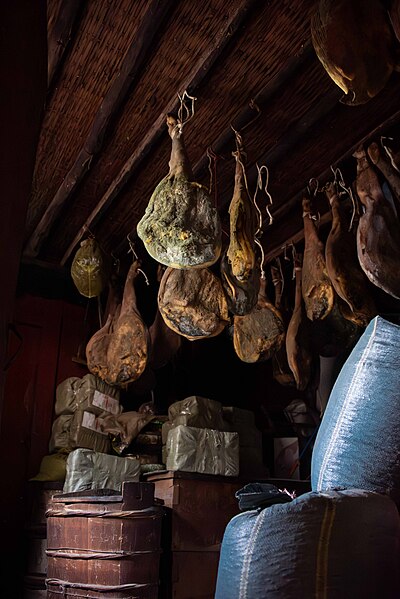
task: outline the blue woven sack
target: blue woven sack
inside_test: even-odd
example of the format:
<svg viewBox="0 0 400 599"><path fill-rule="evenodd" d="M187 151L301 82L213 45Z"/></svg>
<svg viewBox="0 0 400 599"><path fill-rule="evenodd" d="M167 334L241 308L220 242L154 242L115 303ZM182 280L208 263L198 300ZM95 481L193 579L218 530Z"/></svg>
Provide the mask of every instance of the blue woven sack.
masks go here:
<svg viewBox="0 0 400 599"><path fill-rule="evenodd" d="M215 599L345 599L399 599L400 539L400 523L397 507L389 497L373 492L353 489L322 493L308 492L288 503L281 503L259 510L244 511L233 518L226 527L221 548L216 588Z"/></svg>
<svg viewBox="0 0 400 599"><path fill-rule="evenodd" d="M312 489L316 491L327 489L359 488L389 494L399 505L400 501L400 326L378 315L371 321L344 364L332 389L316 438L313 450L311 468L311 479Z"/></svg>

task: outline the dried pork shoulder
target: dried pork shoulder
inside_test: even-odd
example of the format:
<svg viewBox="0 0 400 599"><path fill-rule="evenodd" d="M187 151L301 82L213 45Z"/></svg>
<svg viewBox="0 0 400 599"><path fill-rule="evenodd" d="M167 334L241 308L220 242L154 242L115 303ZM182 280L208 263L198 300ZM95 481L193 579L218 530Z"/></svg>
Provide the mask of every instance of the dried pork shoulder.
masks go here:
<svg viewBox="0 0 400 599"><path fill-rule="evenodd" d="M295 380L297 389L301 390L305 390L311 378L312 361L312 357L310 341L311 337L311 326L312 324L306 315L303 302L302 287L302 277L301 256L298 253L295 264L295 279L296 283L295 292L295 300L294 309L288 327L286 334L286 347L288 363Z"/></svg>
<svg viewBox="0 0 400 599"><path fill-rule="evenodd" d="M332 216L332 225L326 241L325 252L327 272L336 292L348 306L348 310L342 314L359 326L365 327L376 314L375 304L369 287L370 283L361 268L358 260L357 253L356 236L349 230L350 220L344 207L339 197L337 186L333 181L326 185L326 194L331 206Z"/></svg>
<svg viewBox="0 0 400 599"><path fill-rule="evenodd" d="M111 385L120 386L134 381L140 377L147 364L149 337L147 328L137 309L134 281L138 273L139 264L136 260L130 267L125 283L122 304L115 311L113 316L107 319L106 325L96 333L89 341L86 348L86 356L89 371Z"/></svg>
<svg viewBox="0 0 400 599"><path fill-rule="evenodd" d="M395 47L395 37L385 8L380 0L320 0L316 11L311 20L311 35L314 48L318 58L330 77L346 94L341 101L345 103L355 105L367 102L383 89L392 73L396 62Z"/></svg>
<svg viewBox="0 0 400 599"><path fill-rule="evenodd" d="M155 318L152 324L149 328L150 341L149 364L153 369L157 369L163 367L172 360L174 356L178 351L181 345L182 337L168 326L166 324L157 306ZM165 269L165 268L160 265L159 264L157 272L157 277L159 284Z"/></svg>
<svg viewBox="0 0 400 599"><path fill-rule="evenodd" d="M176 269L168 267L162 277L158 294L158 308L167 326L177 333L192 341L215 336L222 332L229 322L228 306L220 279L208 269Z"/></svg>
<svg viewBox="0 0 400 599"><path fill-rule="evenodd" d="M218 213L205 187L194 181L191 167L184 144L181 125L174 117L167 115L168 132L172 140L172 148L168 175L158 184L151 197L144 215L137 225L137 232L149 254L158 262L176 269L203 268L217 262L221 251L221 226Z"/></svg>
<svg viewBox="0 0 400 599"><path fill-rule="evenodd" d="M326 318L326 317L332 309L334 301L334 290L326 269L324 245L318 237L317 229L311 213L310 199L304 195L302 204L303 208L304 236L304 256L302 270L302 292L307 316L312 321Z"/></svg>
<svg viewBox="0 0 400 599"><path fill-rule="evenodd" d="M400 257L400 228L393 207L383 193L376 173L367 158L366 151L361 147L353 154L357 161L356 191L364 207L364 212L360 218L357 230L357 243L358 259L363 270L371 282L395 298L400 299L400 279L398 268Z"/></svg>
<svg viewBox="0 0 400 599"><path fill-rule="evenodd" d="M283 320L281 314L269 300L266 293L266 277L261 277L257 304L249 314L242 316L234 316L234 329L233 338L234 348L237 355L243 362L250 363L260 362L270 359L280 348L284 342L285 334L285 329Z"/></svg>
<svg viewBox="0 0 400 599"><path fill-rule="evenodd" d="M250 277L243 282L233 275L230 263L225 252L224 252L221 259L220 264L221 281L226 297L229 311L234 315L238 315L242 316L251 312L257 303L260 284L260 268L253 268Z"/></svg>

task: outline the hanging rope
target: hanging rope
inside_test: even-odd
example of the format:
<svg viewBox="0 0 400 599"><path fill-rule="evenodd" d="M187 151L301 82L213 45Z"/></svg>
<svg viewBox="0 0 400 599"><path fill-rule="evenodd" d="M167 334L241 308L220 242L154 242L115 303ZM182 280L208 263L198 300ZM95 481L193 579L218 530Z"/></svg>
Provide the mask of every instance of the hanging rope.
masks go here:
<svg viewBox="0 0 400 599"><path fill-rule="evenodd" d="M214 203L216 208L218 204L217 185L217 163L218 155L212 150L211 146L207 148L207 156L209 160L208 167L209 173L210 173L209 194L212 195L213 186L214 184Z"/></svg>
<svg viewBox="0 0 400 599"><path fill-rule="evenodd" d="M400 174L400 170L394 161L393 153L391 149L386 145L385 144L383 140L395 141L390 137L381 136L380 140L382 146L390 161L393 168Z"/></svg>
<svg viewBox="0 0 400 599"><path fill-rule="evenodd" d="M178 97L180 102L180 106L178 110L178 127L181 133L184 126L194 117L195 111L195 102L197 98L188 94L186 89L181 96L178 92ZM187 100L189 100L189 107Z"/></svg>

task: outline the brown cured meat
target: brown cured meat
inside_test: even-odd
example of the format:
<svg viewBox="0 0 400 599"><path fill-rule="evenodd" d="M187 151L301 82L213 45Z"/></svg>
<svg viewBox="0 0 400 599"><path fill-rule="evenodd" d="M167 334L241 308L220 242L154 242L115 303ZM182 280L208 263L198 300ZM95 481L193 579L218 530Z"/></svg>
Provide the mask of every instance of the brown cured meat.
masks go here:
<svg viewBox="0 0 400 599"><path fill-rule="evenodd" d="M285 336L285 341L277 352L273 355L272 360L273 377L277 382L283 386L294 386L295 382L293 374L288 364L286 348L286 334ZM275 307L282 315L286 328L290 319L287 316L286 311L283 307L282 300L283 287L284 283L283 276L280 270L277 266L271 265L271 274L273 283L275 288Z"/></svg>
<svg viewBox="0 0 400 599"><path fill-rule="evenodd" d="M257 304L253 310L248 314L244 316L234 316L234 327L233 338L234 348L237 355L243 362L250 363L265 361L271 358L280 348L284 342L285 334L285 329L283 319L281 314L269 300L266 294L266 277L261 277Z"/></svg>
<svg viewBox="0 0 400 599"><path fill-rule="evenodd" d="M150 339L150 350L148 362L153 369L161 368L171 361L180 348L182 341L182 337L166 325L157 306L156 315L154 321L149 329ZM159 265L157 271L157 277L159 284L165 269L165 268Z"/></svg>
<svg viewBox="0 0 400 599"><path fill-rule="evenodd" d="M357 248L360 265L370 281L393 297L400 299L400 277L398 271L398 266L400 258L400 226L391 203L384 196L376 173L368 160L365 150L361 147L353 154L357 161L356 191L365 209L359 221L357 231Z"/></svg>
<svg viewBox="0 0 400 599"><path fill-rule="evenodd" d="M158 262L176 269L203 268L217 262L221 251L221 227L219 215L206 188L193 180L193 174L183 141L181 126L173 116L167 116L168 131L172 141L172 148L168 175L158 184L151 197L144 215L137 225L137 232L149 254Z"/></svg>
<svg viewBox="0 0 400 599"><path fill-rule="evenodd" d="M288 363L294 377L296 384L297 390L305 390L311 378L312 364L312 356L310 343L311 335L311 323L306 315L303 302L302 287L302 278L301 255L297 255L295 263L295 275L296 281L294 309L289 323L286 335L286 348Z"/></svg>
<svg viewBox="0 0 400 599"><path fill-rule="evenodd" d="M238 315L242 316L251 312L257 303L260 284L260 267L252 268L251 275L246 281L241 281L232 274L231 266L227 257L226 252L223 253L220 264L221 281L226 297L229 311L234 315Z"/></svg>
<svg viewBox="0 0 400 599"><path fill-rule="evenodd" d="M325 319L333 308L334 298L334 290L326 269L324 244L319 239L316 226L312 217L309 197L303 196L303 211L304 233L304 257L302 271L302 292L307 316L311 321Z"/></svg>
<svg viewBox="0 0 400 599"><path fill-rule="evenodd" d="M327 318L321 321L316 321L312 323L312 348L313 352L324 357L333 357L351 349L358 339L364 329L356 324L350 319L351 311L347 304L335 293L335 300L333 308Z"/></svg>
<svg viewBox="0 0 400 599"><path fill-rule="evenodd" d="M326 194L331 206L332 216L332 225L326 241L325 252L327 272L331 282L337 294L348 305L348 310L344 312L344 316L359 326L366 327L370 321L377 313L374 301L369 288L369 282L360 266L357 255L356 237L349 229L350 222L343 204L340 200L336 184L331 182L326 185Z"/></svg>
<svg viewBox="0 0 400 599"><path fill-rule="evenodd" d="M314 48L318 58L330 77L346 94L341 101L347 104L355 105L365 103L375 96L384 88L396 65L395 36L386 11L381 0L320 0L316 11L311 20L311 35Z"/></svg>
<svg viewBox="0 0 400 599"><path fill-rule="evenodd" d="M134 287L134 281L138 273L139 262L135 261L130 267L125 283L122 303L107 320L105 326L92 336L86 347L86 357L89 370L110 385L121 386L134 381L140 377L144 370L147 363L149 339L148 330L139 313L136 306L136 297Z"/></svg>
<svg viewBox="0 0 400 599"><path fill-rule="evenodd" d="M221 282L209 269L179 269L167 268L161 279L158 295L158 308L167 326L177 333L192 341L217 336L229 324L229 316L227 303Z"/></svg>
<svg viewBox="0 0 400 599"><path fill-rule="evenodd" d="M400 209L400 172L397 166L392 164L391 160L387 154L380 148L376 142L374 142L368 146L368 155L371 161L380 171L388 183L393 196L395 212L399 215Z"/></svg>
<svg viewBox="0 0 400 599"><path fill-rule="evenodd" d="M235 177L235 181L233 195L229 208L230 224L230 239L227 251L227 257L230 264L232 275L240 282L245 282L251 279L255 270L256 270L259 277L259 272L256 255L256 247L255 238L258 225L255 206L250 196L245 182L244 161L244 155L239 149L233 153L236 160Z"/></svg>
<svg viewBox="0 0 400 599"><path fill-rule="evenodd" d="M389 11L390 20L393 28L393 30L398 40L400 41L400 0L392 0L391 5Z"/></svg>

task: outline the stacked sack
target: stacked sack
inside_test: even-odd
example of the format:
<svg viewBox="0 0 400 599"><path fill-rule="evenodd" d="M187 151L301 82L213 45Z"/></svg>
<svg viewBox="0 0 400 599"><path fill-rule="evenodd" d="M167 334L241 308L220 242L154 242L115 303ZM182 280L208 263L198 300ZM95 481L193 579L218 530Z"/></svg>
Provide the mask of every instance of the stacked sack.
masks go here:
<svg viewBox="0 0 400 599"><path fill-rule="evenodd" d="M167 470L176 470L228 476L251 475L257 472L259 476L266 476L266 471L262 462L262 435L255 425L253 412L233 407L223 407L220 402L199 396L191 396L174 403L168 409L168 421L162 425L163 460L166 465Z"/></svg>
<svg viewBox="0 0 400 599"><path fill-rule="evenodd" d="M260 599L323 596L327 598L346 597L361 599L368 597L396 598L400 596L400 525L398 508L400 504L400 380L400 326L378 315L370 322L346 361L333 387L313 448L311 472L312 491L284 505L277 505L240 514L231 520L225 531L221 552L215 599Z"/></svg>
<svg viewBox="0 0 400 599"><path fill-rule="evenodd" d="M55 415L49 446L50 453L62 450L71 450L77 448L85 448L104 453L110 453L111 447L108 435L102 431L98 421L98 417L103 417L110 414L117 415L121 413L122 409L119 402L119 389L111 386L92 374L88 374L81 378L71 377L59 384L56 390Z"/></svg>
<svg viewBox="0 0 400 599"><path fill-rule="evenodd" d="M238 432L224 432L224 422L222 416L222 403L213 400L197 396L190 396L183 400L173 403L168 410L169 420L162 425L163 455L167 470L193 472L208 474L228 476L237 476L239 472L239 443Z"/></svg>

